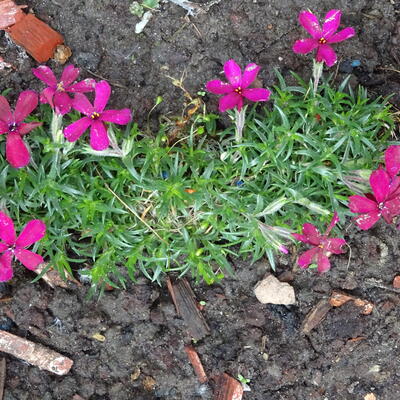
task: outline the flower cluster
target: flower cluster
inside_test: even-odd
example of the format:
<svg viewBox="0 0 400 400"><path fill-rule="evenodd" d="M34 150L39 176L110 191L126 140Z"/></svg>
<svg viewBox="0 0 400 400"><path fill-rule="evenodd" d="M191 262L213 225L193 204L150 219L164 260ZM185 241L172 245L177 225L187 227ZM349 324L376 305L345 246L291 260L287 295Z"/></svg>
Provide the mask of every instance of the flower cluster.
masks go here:
<svg viewBox="0 0 400 400"><path fill-rule="evenodd" d="M122 125L128 124L132 119L131 111L127 109L119 110L105 110L111 91L110 85L105 81L97 82L91 78L76 83L80 70L69 64L63 71L59 82L50 68L43 65L31 70L34 75L48 85L40 94L40 102L49 104L56 113L63 116L74 109L86 116L65 128L64 135L68 141L75 142L90 126L90 144L94 150L104 150L110 145L106 127L104 122L110 122ZM38 94L31 90L20 93L13 113L7 100L4 96L0 96L0 134L6 134L6 160L15 168L22 168L30 163L30 154L29 149L23 138L27 133L43 124L39 122L24 122L27 117L34 111L38 104ZM92 106L84 93L95 92L94 106Z"/></svg>

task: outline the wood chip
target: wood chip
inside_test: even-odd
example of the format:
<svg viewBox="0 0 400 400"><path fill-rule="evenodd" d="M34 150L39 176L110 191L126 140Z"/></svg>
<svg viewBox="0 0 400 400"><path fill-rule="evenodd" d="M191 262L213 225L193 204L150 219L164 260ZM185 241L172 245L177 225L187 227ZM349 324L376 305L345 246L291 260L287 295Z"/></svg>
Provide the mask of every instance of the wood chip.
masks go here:
<svg viewBox="0 0 400 400"><path fill-rule="evenodd" d="M225 373L224 373L216 377L216 389L214 395L214 400L241 400L244 392L243 388L240 382Z"/></svg>
<svg viewBox="0 0 400 400"><path fill-rule="evenodd" d="M310 333L317 325L321 323L321 322L332 307L328 299L321 299L317 304L307 315L303 321L301 331L306 334Z"/></svg>
<svg viewBox="0 0 400 400"><path fill-rule="evenodd" d="M210 334L210 329L203 316L197 306L198 303L192 290L187 280L185 279L181 279L173 283L169 278L167 282L168 289L175 306L178 314L182 317L192 338L199 340Z"/></svg>
<svg viewBox="0 0 400 400"><path fill-rule="evenodd" d="M208 379L200 359L195 349L191 346L188 345L184 348L190 362L191 363L200 383L206 383Z"/></svg>
<svg viewBox="0 0 400 400"><path fill-rule="evenodd" d="M360 308L360 313L364 315L368 315L372 313L374 306L372 303L366 300L360 299L350 295L343 293L335 291L334 291L331 296L329 300L330 304L334 307L339 307L346 303L350 301L353 301L356 306Z"/></svg>
<svg viewBox="0 0 400 400"><path fill-rule="evenodd" d="M20 6L16 5L14 1L10 0L0 0L0 29L6 29L14 24L24 17L25 14L21 11L21 8L25 8L27 6Z"/></svg>
<svg viewBox="0 0 400 400"><path fill-rule="evenodd" d="M0 351L10 354L13 356L23 360L42 369L49 371L58 375L64 375L68 373L73 364L72 360L52 350L40 345L14 335L5 331L0 331Z"/></svg>
<svg viewBox="0 0 400 400"><path fill-rule="evenodd" d="M6 375L6 362L5 358L1 358L0 361L0 400L3 400L4 392L5 381Z"/></svg>

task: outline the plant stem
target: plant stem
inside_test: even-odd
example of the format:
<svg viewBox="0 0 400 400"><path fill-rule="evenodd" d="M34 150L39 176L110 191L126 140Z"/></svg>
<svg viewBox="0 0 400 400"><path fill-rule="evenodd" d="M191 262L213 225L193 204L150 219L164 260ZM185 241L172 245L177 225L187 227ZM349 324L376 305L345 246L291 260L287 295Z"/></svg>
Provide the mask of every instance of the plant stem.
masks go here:
<svg viewBox="0 0 400 400"><path fill-rule="evenodd" d="M314 81L313 90L314 95L317 93L318 87L319 82L322 75L323 69L323 63L321 62L317 62L314 58L313 63L313 77Z"/></svg>
<svg viewBox="0 0 400 400"><path fill-rule="evenodd" d="M241 143L243 135L243 127L244 129L246 111L247 105L240 110L239 112L237 108L235 108L235 139L238 144Z"/></svg>

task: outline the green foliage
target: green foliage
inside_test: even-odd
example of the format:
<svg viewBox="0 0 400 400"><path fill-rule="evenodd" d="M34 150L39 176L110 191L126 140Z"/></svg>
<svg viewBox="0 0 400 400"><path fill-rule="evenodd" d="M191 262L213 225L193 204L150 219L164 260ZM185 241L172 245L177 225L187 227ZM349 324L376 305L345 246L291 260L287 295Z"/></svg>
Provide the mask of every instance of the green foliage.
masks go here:
<svg viewBox="0 0 400 400"><path fill-rule="evenodd" d="M353 193L342 183L355 170L368 170L377 166L393 124L387 103L384 99L370 100L362 87L355 93L344 82L337 90L324 83L314 97L310 85L298 80L298 86L288 86L278 73L279 86L274 87L272 100L263 108L253 108L248 114L242 142L237 145L234 140L234 126L222 131L217 129L218 116L211 114L196 114L186 130L182 131L173 145L168 145L168 135L172 126L162 125L155 135L140 132L135 124L124 131L110 130L111 136L123 147L96 154L83 146L85 136L74 145L65 142L55 122L50 130L51 116L46 105L41 108L41 119L46 123L26 138L31 145L33 161L27 168L17 170L10 167L4 159L0 158L0 187L2 194L0 208L5 208L20 227L31 218L43 218L48 228L47 236L36 246L38 251L63 273L79 267L96 284L107 283L124 287L126 274L134 281L140 273L157 282L166 273L190 274L211 284L231 271L228 256L251 256L252 262L266 255L274 269L274 255L281 245L290 241L290 232L299 230L304 222L311 221L321 226L329 220L334 209L342 217L349 213L346 206L347 196ZM5 154L3 141L0 154Z"/></svg>

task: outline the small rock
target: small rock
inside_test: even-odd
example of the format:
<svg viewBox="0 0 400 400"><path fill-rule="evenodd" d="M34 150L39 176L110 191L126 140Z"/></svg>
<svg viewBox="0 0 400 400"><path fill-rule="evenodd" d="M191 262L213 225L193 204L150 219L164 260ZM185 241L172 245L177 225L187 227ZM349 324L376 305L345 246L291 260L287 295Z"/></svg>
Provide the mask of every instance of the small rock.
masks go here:
<svg viewBox="0 0 400 400"><path fill-rule="evenodd" d="M364 400L375 400L377 399L375 395L376 394L370 393L369 393L365 395Z"/></svg>
<svg viewBox="0 0 400 400"><path fill-rule="evenodd" d="M264 304L271 304L290 305L296 303L295 295L293 287L287 283L283 283L279 281L274 275L269 275L261 281L257 283L254 289L254 293L259 301Z"/></svg>
<svg viewBox="0 0 400 400"><path fill-rule="evenodd" d="M400 275L398 275L394 278L393 283L393 287L396 289L400 289Z"/></svg>
<svg viewBox="0 0 400 400"><path fill-rule="evenodd" d="M154 390L156 385L156 382L154 378L150 376L146 376L143 380L142 382L143 386L146 391L150 392Z"/></svg>

